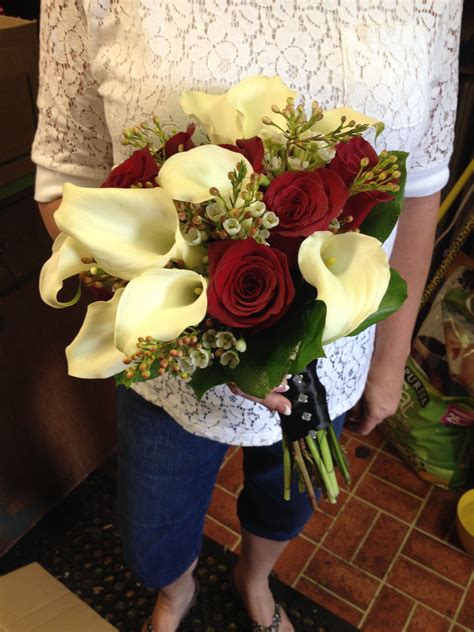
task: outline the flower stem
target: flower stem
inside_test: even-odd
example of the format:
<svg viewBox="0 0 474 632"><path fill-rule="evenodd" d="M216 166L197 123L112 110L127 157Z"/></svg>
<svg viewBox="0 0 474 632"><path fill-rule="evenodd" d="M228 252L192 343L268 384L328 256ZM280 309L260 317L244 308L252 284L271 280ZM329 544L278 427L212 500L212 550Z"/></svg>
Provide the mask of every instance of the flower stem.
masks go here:
<svg viewBox="0 0 474 632"><path fill-rule="evenodd" d="M346 457L342 450L332 425L328 426L328 439L330 448L332 453L335 458L336 464L341 472L347 486L351 484L351 478L348 466Z"/></svg>
<svg viewBox="0 0 474 632"><path fill-rule="evenodd" d="M332 489L336 498L339 493L339 488L335 472L334 465L330 449L328 443L326 429L323 429L317 432L317 439L322 457L327 471L332 484Z"/></svg>
<svg viewBox="0 0 474 632"><path fill-rule="evenodd" d="M291 487L292 469L292 465L291 454L288 445L284 435L282 441L283 447L283 455L284 477L284 499L289 502L291 498Z"/></svg>
<svg viewBox="0 0 474 632"><path fill-rule="evenodd" d="M332 481L328 474L326 467L319 451L319 448L309 434L306 438L306 443L319 471L323 483L322 490L323 488L323 493L327 495L328 499L331 503L335 503L337 494L334 493Z"/></svg>
<svg viewBox="0 0 474 632"><path fill-rule="evenodd" d="M302 477L313 509L317 509L318 505L313 485L306 466L302 453L301 448L298 441L294 441L292 444L295 462Z"/></svg>

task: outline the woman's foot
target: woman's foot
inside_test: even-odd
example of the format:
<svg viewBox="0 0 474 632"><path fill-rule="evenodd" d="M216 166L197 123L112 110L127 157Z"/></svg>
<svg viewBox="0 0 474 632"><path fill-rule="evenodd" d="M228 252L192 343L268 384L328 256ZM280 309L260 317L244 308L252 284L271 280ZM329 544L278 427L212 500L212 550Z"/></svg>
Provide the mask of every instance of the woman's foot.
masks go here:
<svg viewBox="0 0 474 632"><path fill-rule="evenodd" d="M265 627L272 625L275 612L275 601L269 587L268 581L258 584L250 582L241 568L238 563L234 570L233 578L235 586L242 599L248 615L251 620ZM277 632L295 632L294 628L287 616L284 610L280 607L281 621Z"/></svg>
<svg viewBox="0 0 474 632"><path fill-rule="evenodd" d="M192 575L190 575L181 583L179 592L171 597L163 591L160 591L152 614L148 622L143 625L141 632L150 632L151 627L152 632L176 632L182 620L186 615L193 603L197 592L197 584Z"/></svg>

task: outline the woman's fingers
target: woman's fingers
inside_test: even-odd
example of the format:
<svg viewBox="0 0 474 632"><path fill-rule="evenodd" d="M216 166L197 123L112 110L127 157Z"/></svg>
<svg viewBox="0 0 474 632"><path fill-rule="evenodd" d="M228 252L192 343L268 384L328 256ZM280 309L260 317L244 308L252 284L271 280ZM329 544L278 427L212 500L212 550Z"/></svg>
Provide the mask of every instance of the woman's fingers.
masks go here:
<svg viewBox="0 0 474 632"><path fill-rule="evenodd" d="M265 406L270 410L285 415L291 415L291 402L280 393L285 392L289 389L287 388L286 381L271 392L266 398L262 399L254 397L242 392L235 384L231 383L228 384L229 389L236 395L244 397L249 400L257 402ZM281 391L278 389L284 389Z"/></svg>
<svg viewBox="0 0 474 632"><path fill-rule="evenodd" d="M285 415L291 415L291 402L285 397L279 393L272 392L264 400L260 400L262 404L271 410L279 413Z"/></svg>

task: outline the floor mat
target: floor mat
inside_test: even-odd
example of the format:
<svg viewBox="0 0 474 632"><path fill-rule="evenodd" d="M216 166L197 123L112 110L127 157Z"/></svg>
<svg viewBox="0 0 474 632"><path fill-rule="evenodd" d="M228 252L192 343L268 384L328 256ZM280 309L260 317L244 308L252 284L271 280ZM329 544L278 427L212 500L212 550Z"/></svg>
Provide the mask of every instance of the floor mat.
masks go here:
<svg viewBox="0 0 474 632"><path fill-rule="evenodd" d="M144 620L152 610L157 592L145 588L135 580L132 574L123 564L119 535L113 523L114 513L115 481L104 473L94 473L80 485L38 524L0 560L0 574L6 573L32 561L38 562L121 632L139 632ZM230 570L237 556L206 537L196 573L200 583L199 598L180 628L180 632L244 632L249 628L245 615L233 600L228 579ZM354 632L355 628L278 580L272 576L272 590L291 618L297 632Z"/></svg>

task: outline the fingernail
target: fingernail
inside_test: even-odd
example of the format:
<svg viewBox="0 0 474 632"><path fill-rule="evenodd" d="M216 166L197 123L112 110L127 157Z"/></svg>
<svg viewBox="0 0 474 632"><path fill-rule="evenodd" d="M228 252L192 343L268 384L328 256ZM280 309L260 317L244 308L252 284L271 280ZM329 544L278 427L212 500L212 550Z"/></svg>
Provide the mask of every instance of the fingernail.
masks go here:
<svg viewBox="0 0 474 632"><path fill-rule="evenodd" d="M292 376L292 374L286 374L285 377L285 379L290 379Z"/></svg>
<svg viewBox="0 0 474 632"><path fill-rule="evenodd" d="M280 384L278 388L281 389L281 392L288 392L286 391L290 390L290 386L286 384Z"/></svg>
<svg viewBox="0 0 474 632"><path fill-rule="evenodd" d="M291 414L291 407L288 405L286 405L284 410L281 412L286 416L292 415Z"/></svg>

